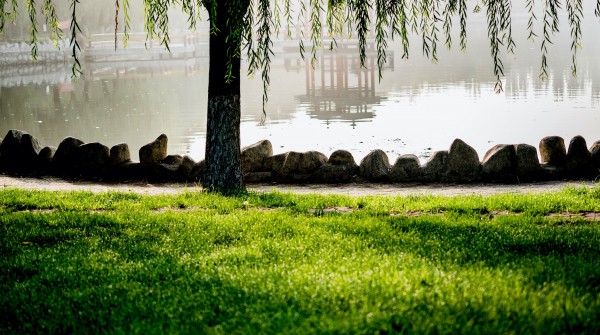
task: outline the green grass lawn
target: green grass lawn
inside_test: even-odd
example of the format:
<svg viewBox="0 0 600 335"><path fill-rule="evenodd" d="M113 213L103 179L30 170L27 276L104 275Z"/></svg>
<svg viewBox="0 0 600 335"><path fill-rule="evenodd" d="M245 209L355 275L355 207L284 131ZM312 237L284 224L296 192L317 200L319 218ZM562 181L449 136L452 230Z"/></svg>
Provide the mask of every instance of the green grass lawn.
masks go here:
<svg viewBox="0 0 600 335"><path fill-rule="evenodd" d="M8 189L0 191L0 334L45 333L136 333L253 334L276 333L296 334L470 333L600 333L600 184L593 188L570 188L560 192L536 195L364 197L251 193L230 198L193 192L164 196L144 196L132 193L46 192Z"/></svg>

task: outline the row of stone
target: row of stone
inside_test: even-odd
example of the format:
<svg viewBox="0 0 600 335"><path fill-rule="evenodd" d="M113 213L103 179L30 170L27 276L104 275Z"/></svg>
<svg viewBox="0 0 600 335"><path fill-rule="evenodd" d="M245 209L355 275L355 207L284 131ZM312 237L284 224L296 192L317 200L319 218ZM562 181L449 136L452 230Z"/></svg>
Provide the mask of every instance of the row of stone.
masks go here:
<svg viewBox="0 0 600 335"><path fill-rule="evenodd" d="M49 175L73 179L113 181L186 181L199 180L202 173L203 163L197 163L188 156L172 155L167 155L167 145L168 139L166 135L161 135L155 140L139 149L140 162L132 162L128 145L124 143L118 144L110 148L98 142L87 143L72 137L65 138L57 147L41 147L38 140L29 134L18 130L10 130L4 138L0 140L0 172L4 172L14 175L31 175L38 176Z"/></svg>
<svg viewBox="0 0 600 335"><path fill-rule="evenodd" d="M476 181L503 182L535 181L565 179L594 179L600 175L600 141L595 142L589 150L583 137L577 136L572 139L567 150L563 139L557 136L550 136L541 140L539 144L541 163L536 148L528 144L508 145L496 145L488 151L481 162L475 150L460 139L456 139L447 151L436 152L423 166L415 155L401 155L392 166L383 150L373 150L357 164L350 152L338 149L328 157L318 151L292 152L273 155L272 145L267 139L242 149L241 156L245 182L301 182L342 183L356 181L395 182L472 182ZM139 162L132 162L127 144L119 144L110 148L100 143L87 143L71 137L65 138L57 147L41 147L38 140L29 134L18 130L10 130L0 143L0 172L18 175L52 175L67 178L112 181L177 181L198 182L203 175L204 161L196 162L188 156L167 155L167 136L163 135L139 149Z"/></svg>
<svg viewBox="0 0 600 335"><path fill-rule="evenodd" d="M315 150L303 153L294 152L272 155L272 147L269 141L261 141L242 150L242 159L246 181L253 182L277 181L282 182L303 182L308 181L337 183L363 180L381 182L473 182L477 181L502 182L536 181L566 179L593 179L600 175L600 141L595 142L589 150L583 137L577 136L572 139L567 150L563 138L556 136L550 136L540 140L540 148L541 164L536 148L528 144L506 145L496 145L488 151L481 162L476 151L462 140L456 139L451 145L449 150L434 153L425 165L421 165L418 158L411 154L399 156L392 166L385 152L378 150L372 151L357 164L349 151L341 150L333 152L329 158Z"/></svg>

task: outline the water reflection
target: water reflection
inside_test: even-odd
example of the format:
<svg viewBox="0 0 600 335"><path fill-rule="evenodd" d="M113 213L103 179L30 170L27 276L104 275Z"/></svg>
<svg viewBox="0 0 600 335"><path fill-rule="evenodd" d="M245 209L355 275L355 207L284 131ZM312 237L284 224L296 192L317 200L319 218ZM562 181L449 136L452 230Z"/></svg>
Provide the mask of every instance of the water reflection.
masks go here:
<svg viewBox="0 0 600 335"><path fill-rule="evenodd" d="M375 80L377 69L374 62L377 56L372 43L367 50L367 62L366 67L362 67L354 43L340 43L336 52L321 52L318 58L318 68L314 70L309 61L305 62L305 80L306 93L295 97L301 108L305 108L307 113L313 118L323 121L327 124L331 121L349 122L354 129L357 122L368 121L374 117L373 106L381 105L385 97L376 93ZM393 71L393 59L384 66L384 71ZM389 53L393 58L393 52Z"/></svg>

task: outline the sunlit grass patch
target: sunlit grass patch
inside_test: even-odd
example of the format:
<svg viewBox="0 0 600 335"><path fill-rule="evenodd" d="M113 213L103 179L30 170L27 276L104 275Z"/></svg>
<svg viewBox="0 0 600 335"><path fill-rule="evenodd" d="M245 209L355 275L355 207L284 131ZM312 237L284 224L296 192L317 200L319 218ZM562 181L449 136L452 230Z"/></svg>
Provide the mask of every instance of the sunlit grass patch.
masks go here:
<svg viewBox="0 0 600 335"><path fill-rule="evenodd" d="M600 222L586 216L599 211L597 187L590 189L571 189L549 194L444 197L434 196L384 197L357 197L271 193L250 193L229 197L191 192L174 195L147 196L125 193L53 192L0 190L0 310L0 323L5 333L119 333L416 333L597 333L600 329Z"/></svg>

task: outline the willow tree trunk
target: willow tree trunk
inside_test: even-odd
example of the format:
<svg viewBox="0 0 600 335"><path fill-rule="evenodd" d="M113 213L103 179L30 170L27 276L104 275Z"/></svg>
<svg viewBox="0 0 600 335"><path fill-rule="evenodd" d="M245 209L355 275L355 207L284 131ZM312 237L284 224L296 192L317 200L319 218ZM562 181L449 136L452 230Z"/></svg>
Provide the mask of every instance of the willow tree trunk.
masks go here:
<svg viewBox="0 0 600 335"><path fill-rule="evenodd" d="M202 185L205 190L229 194L244 190L241 161L240 140L240 121L241 115L240 92L240 58L233 57L231 71L229 77L227 63L228 59L227 50L232 50L231 39L227 39L228 28L226 24L228 14L227 1L218 1L218 6L216 22L217 33L210 35L209 45L210 49L207 118L207 125L205 159L205 170Z"/></svg>

